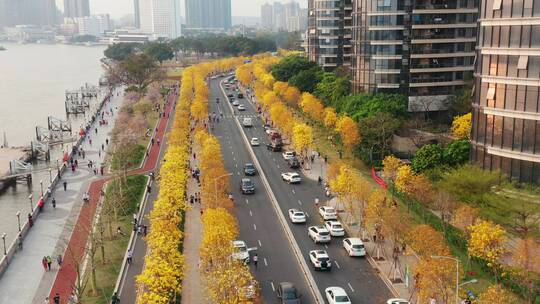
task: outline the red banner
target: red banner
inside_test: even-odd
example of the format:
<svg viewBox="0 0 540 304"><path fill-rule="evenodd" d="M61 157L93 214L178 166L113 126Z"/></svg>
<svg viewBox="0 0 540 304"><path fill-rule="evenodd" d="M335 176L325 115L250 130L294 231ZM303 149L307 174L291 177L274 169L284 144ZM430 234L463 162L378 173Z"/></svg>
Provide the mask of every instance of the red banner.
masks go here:
<svg viewBox="0 0 540 304"><path fill-rule="evenodd" d="M374 167L372 167L371 172L372 177L376 183L385 189L389 188L388 187L387 183L380 177L377 175L375 170Z"/></svg>

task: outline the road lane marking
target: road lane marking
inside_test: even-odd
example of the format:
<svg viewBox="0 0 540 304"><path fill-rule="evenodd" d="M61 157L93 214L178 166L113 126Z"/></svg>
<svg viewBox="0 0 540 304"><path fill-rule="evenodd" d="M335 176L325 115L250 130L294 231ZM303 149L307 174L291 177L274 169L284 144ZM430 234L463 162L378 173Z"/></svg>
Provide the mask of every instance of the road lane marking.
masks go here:
<svg viewBox="0 0 540 304"><path fill-rule="evenodd" d="M249 203L248 199L245 199L246 204L250 204Z"/></svg>
<svg viewBox="0 0 540 304"><path fill-rule="evenodd" d="M262 244L260 240L258 240L259 247L262 247Z"/></svg>
<svg viewBox="0 0 540 304"><path fill-rule="evenodd" d="M298 201L298 204L301 205L302 205L302 203L299 199Z"/></svg>
<svg viewBox="0 0 540 304"><path fill-rule="evenodd" d="M308 213L306 211L305 213L306 217L310 218L308 217L310 217Z"/></svg>
<svg viewBox="0 0 540 304"><path fill-rule="evenodd" d="M278 168L280 168L278 164L277 167Z"/></svg>
<svg viewBox="0 0 540 304"><path fill-rule="evenodd" d="M293 189L292 188L292 193L295 194L295 190Z"/></svg>
<svg viewBox="0 0 540 304"><path fill-rule="evenodd" d="M351 285L350 283L347 283L352 292L356 292L355 291Z"/></svg>
<svg viewBox="0 0 540 304"><path fill-rule="evenodd" d="M238 168L238 164L235 164L235 167Z"/></svg>
<svg viewBox="0 0 540 304"><path fill-rule="evenodd" d="M254 231L255 230L257 230L256 224L253 224Z"/></svg>
<svg viewBox="0 0 540 304"><path fill-rule="evenodd" d="M328 249L328 247L325 243L324 247L327 249Z"/></svg>
<svg viewBox="0 0 540 304"><path fill-rule="evenodd" d="M340 268L341 270L341 268L338 262L336 260L335 263L339 270Z"/></svg>
<svg viewBox="0 0 540 304"><path fill-rule="evenodd" d="M275 292L275 288L273 282L270 282L272 290L274 291L272 292Z"/></svg>
<svg viewBox="0 0 540 304"><path fill-rule="evenodd" d="M251 217L252 216L253 216L251 209L249 212Z"/></svg>
<svg viewBox="0 0 540 304"><path fill-rule="evenodd" d="M241 176L240 175L240 172L238 170L237 175Z"/></svg>
<svg viewBox="0 0 540 304"><path fill-rule="evenodd" d="M264 258L263 259L265 266L268 266L267 260L268 259Z"/></svg>

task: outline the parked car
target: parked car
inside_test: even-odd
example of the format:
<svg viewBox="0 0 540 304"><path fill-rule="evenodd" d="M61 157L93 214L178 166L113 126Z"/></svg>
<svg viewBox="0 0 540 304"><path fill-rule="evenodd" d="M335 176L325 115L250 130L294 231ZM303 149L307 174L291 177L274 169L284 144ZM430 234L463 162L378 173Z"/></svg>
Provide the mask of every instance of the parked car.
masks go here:
<svg viewBox="0 0 540 304"><path fill-rule="evenodd" d="M287 161L289 168L293 169L297 169L300 168L300 163L296 157L294 157L288 160Z"/></svg>
<svg viewBox="0 0 540 304"><path fill-rule="evenodd" d="M331 238L330 233L324 226L310 226L308 229L308 235L315 243L319 243L330 242Z"/></svg>
<svg viewBox="0 0 540 304"><path fill-rule="evenodd" d="M277 296L280 300L279 303L282 304L301 304L301 299L300 301L301 296L298 292L294 284L289 282L280 282L277 289Z"/></svg>
<svg viewBox="0 0 540 304"><path fill-rule="evenodd" d="M325 224L326 228L330 231L331 236L343 236L345 235L345 231L342 225L339 221L335 220L328 220L330 221L326 221Z"/></svg>
<svg viewBox="0 0 540 304"><path fill-rule="evenodd" d="M249 251L245 242L241 240L237 240L233 241L234 250L235 250L233 254L232 255L233 259L242 261L245 263L249 263L250 261Z"/></svg>
<svg viewBox="0 0 540 304"><path fill-rule="evenodd" d="M244 127L252 127L252 119L250 118L243 118L243 119L242 123Z"/></svg>
<svg viewBox="0 0 540 304"><path fill-rule="evenodd" d="M288 210L289 217L292 223L305 223L306 221L306 216L304 212L298 209L294 208Z"/></svg>
<svg viewBox="0 0 540 304"><path fill-rule="evenodd" d="M240 182L240 187L242 194L251 194L255 193L255 187L252 181L248 178L242 178Z"/></svg>
<svg viewBox="0 0 540 304"><path fill-rule="evenodd" d="M239 105L238 106L238 110L241 111L245 111L245 106L241 104Z"/></svg>
<svg viewBox="0 0 540 304"><path fill-rule="evenodd" d="M280 152L282 149L282 145L281 143L277 143L273 141L271 143L266 145L268 150L272 151L273 152Z"/></svg>
<svg viewBox="0 0 540 304"><path fill-rule="evenodd" d="M257 174L257 171L255 165L251 163L246 163L244 166L244 174L248 176L252 176Z"/></svg>
<svg viewBox="0 0 540 304"><path fill-rule="evenodd" d="M344 289L340 287L329 287L325 289L325 295L327 300L329 304L351 304L351 301Z"/></svg>
<svg viewBox="0 0 540 304"><path fill-rule="evenodd" d="M252 139L251 137L250 144L253 146L259 146L260 144L260 142L258 138L254 137Z"/></svg>
<svg viewBox="0 0 540 304"><path fill-rule="evenodd" d="M334 208L332 207L326 206L323 206L319 207L319 213L323 220L332 220L337 219L337 214Z"/></svg>
<svg viewBox="0 0 540 304"><path fill-rule="evenodd" d="M233 98L234 100L234 95L232 93L230 93L228 94L227 95L228 98Z"/></svg>
<svg viewBox="0 0 540 304"><path fill-rule="evenodd" d="M281 176L283 180L290 184L296 183L300 183L301 181L301 177L298 173L294 172L284 172L286 173L282 173Z"/></svg>
<svg viewBox="0 0 540 304"><path fill-rule="evenodd" d="M386 304L409 304L411 303L407 300L399 298L392 298L387 300Z"/></svg>
<svg viewBox="0 0 540 304"><path fill-rule="evenodd" d="M331 270L331 265L332 265L329 257L326 251L324 250L313 250L308 253L310 254L309 255L310 261L316 270Z"/></svg>
<svg viewBox="0 0 540 304"><path fill-rule="evenodd" d="M243 99L243 97L244 97L242 93L238 93L237 96L238 99Z"/></svg>
<svg viewBox="0 0 540 304"><path fill-rule="evenodd" d="M343 246L346 251L347 251L348 255L352 257L359 256L365 256L366 254L365 248L363 243L361 239L359 238L347 238L343 239Z"/></svg>
<svg viewBox="0 0 540 304"><path fill-rule="evenodd" d="M235 99L232 103L233 106L239 106L240 105L238 101L236 100Z"/></svg>
<svg viewBox="0 0 540 304"><path fill-rule="evenodd" d="M294 151L286 151L282 153L283 158L286 160L288 160L294 158L296 156L296 152Z"/></svg>

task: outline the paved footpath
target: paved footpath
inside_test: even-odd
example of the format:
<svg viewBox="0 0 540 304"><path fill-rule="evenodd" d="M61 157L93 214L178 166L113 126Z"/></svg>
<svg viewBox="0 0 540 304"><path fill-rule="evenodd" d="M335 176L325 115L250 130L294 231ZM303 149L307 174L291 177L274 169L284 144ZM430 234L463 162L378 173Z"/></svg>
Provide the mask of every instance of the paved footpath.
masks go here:
<svg viewBox="0 0 540 304"><path fill-rule="evenodd" d="M50 200L46 202L43 213L39 215L24 241L23 250L16 253L8 268L0 280L0 304L15 303L21 304L37 302L42 303L41 301L33 301L35 294L43 294L42 300L48 292L58 270L57 263L53 263L52 271L45 271L41 263L43 256L50 256L54 258L59 254L63 254L70 234L74 226L74 220L84 206L82 197L90 182L99 178L86 165L88 160L92 160L96 164L101 164L106 156L105 152L99 152L114 125L114 120L117 111L113 111L114 115L105 115L108 125L101 126L96 122L89 132L93 142L91 146L87 140L82 146L86 153L85 159L79 159L79 167L74 173L69 170L64 171L61 181L53 191L52 195L57 201L56 209L52 207ZM121 104L122 96L113 95L112 99L103 109L116 108ZM63 188L62 181L67 181L67 192ZM98 128L98 134L95 133L94 128Z"/></svg>
<svg viewBox="0 0 540 304"><path fill-rule="evenodd" d="M63 304L69 296L76 281L77 276L76 269L77 261L81 261L84 254L85 246L88 240L88 232L99 202L100 196L99 194L103 186L110 177L106 177L91 183L89 189L91 199L90 202L84 205L79 215L74 229L69 241L66 252L64 263L62 270L58 272L52 288L49 294L51 298L58 292L60 296ZM151 146L146 160L143 167L129 172L129 175L148 173L156 168L161 150L161 146L156 144ZM157 130L154 136L155 140L163 142L166 127L168 123L170 114L172 107L176 100L176 94L174 93L169 95L168 103L165 109L165 115L161 117L157 125Z"/></svg>

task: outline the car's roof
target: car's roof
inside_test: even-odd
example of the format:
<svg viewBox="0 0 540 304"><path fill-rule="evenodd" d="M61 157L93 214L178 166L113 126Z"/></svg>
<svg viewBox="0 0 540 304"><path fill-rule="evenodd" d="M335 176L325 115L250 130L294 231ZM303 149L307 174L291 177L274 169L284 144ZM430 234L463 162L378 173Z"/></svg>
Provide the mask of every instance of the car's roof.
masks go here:
<svg viewBox="0 0 540 304"><path fill-rule="evenodd" d="M289 282L281 282L278 284L282 287L281 288L283 291L296 290L295 285L293 283Z"/></svg>

